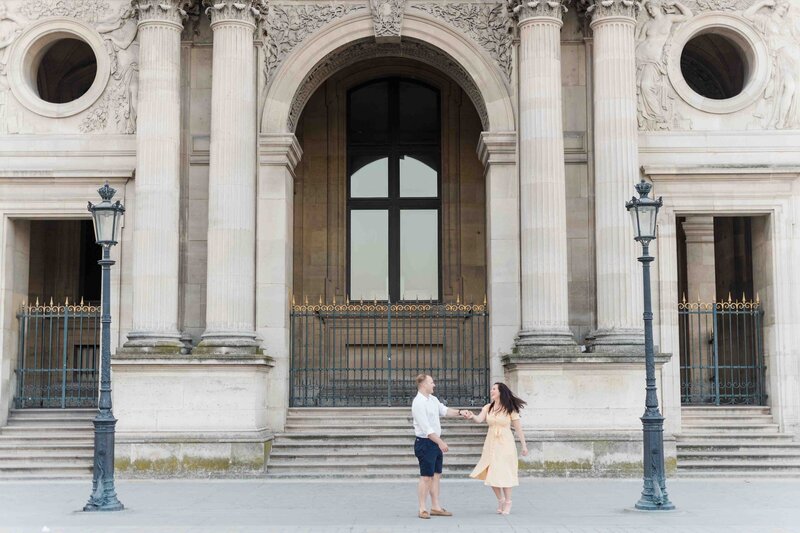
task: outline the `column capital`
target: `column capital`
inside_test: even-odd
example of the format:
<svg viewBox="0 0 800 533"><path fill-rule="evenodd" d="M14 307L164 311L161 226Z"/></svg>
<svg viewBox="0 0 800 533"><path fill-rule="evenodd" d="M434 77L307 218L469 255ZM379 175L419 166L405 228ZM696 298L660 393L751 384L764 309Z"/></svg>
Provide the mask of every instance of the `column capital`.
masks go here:
<svg viewBox="0 0 800 533"><path fill-rule="evenodd" d="M634 0L583 0L588 6L586 11L592 20L591 25L594 25L605 19L609 19L613 18L617 19L622 18L630 19L630 22L635 24L636 18L641 7L641 2Z"/></svg>
<svg viewBox="0 0 800 533"><path fill-rule="evenodd" d="M162 23L174 25L180 29L183 29L183 22L187 16L186 8L195 4L196 0L133 0L133 6L139 17L139 25L151 23Z"/></svg>
<svg viewBox="0 0 800 533"><path fill-rule="evenodd" d="M216 24L224 22L237 22L255 26L257 22L266 16L268 8L267 0L203 0L203 6L207 15L210 17L212 29Z"/></svg>
<svg viewBox="0 0 800 533"><path fill-rule="evenodd" d="M303 152L297 137L292 133L268 133L259 135L259 160L261 165L283 165L288 167L292 172L300 160Z"/></svg>
<svg viewBox="0 0 800 533"><path fill-rule="evenodd" d="M517 135L515 131L507 132L495 132L483 131L480 136L477 151L479 158L486 168L490 164L516 164L516 153Z"/></svg>
<svg viewBox="0 0 800 533"><path fill-rule="evenodd" d="M520 25L530 20L545 18L556 19L561 21L563 13L567 11L566 4L569 0L535 0L531 1L521 0L508 0L508 7L512 16Z"/></svg>

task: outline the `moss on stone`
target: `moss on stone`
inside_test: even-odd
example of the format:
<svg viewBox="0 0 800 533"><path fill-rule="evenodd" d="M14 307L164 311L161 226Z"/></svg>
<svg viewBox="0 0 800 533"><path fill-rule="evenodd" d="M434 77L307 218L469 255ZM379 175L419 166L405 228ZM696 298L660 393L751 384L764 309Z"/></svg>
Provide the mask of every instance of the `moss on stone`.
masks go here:
<svg viewBox="0 0 800 533"><path fill-rule="evenodd" d="M189 457L184 457L181 465L182 469L194 472L215 472L229 470L232 464L229 458L217 458L195 457L187 456Z"/></svg>
<svg viewBox="0 0 800 533"><path fill-rule="evenodd" d="M565 474L575 472L590 472L592 469L592 464L588 461L545 461L543 464L544 471L547 473L558 474Z"/></svg>
<svg viewBox="0 0 800 533"><path fill-rule="evenodd" d="M170 457L156 460L144 459L138 459L132 462L131 466L131 470L153 472L158 474L177 473L180 469L180 463L176 457Z"/></svg>
<svg viewBox="0 0 800 533"><path fill-rule="evenodd" d="M666 457L665 460L665 471L667 475L671 475L676 473L677 469L677 457Z"/></svg>

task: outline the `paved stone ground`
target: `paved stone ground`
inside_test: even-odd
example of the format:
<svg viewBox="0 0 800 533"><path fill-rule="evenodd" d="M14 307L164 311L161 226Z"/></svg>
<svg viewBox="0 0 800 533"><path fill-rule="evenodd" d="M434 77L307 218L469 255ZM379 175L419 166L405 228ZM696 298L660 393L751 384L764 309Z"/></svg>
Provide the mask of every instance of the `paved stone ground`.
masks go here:
<svg viewBox="0 0 800 533"><path fill-rule="evenodd" d="M455 531L459 532L526 531L541 533L618 533L651 532L800 533L800 480L669 480L670 496L679 509L671 513L643 513L629 510L638 498L641 482L633 480L524 478L514 494L514 513L507 517L494 515L495 501L491 491L475 480L444 481L443 502L456 516L425 521L416 518L415 485L412 481L327 482L245 481L209 481L205 480L145 481L123 480L117 483L119 497L128 509L118 513L83 513L79 511L88 498L91 482L0 482L0 532L160 532L366 532Z"/></svg>

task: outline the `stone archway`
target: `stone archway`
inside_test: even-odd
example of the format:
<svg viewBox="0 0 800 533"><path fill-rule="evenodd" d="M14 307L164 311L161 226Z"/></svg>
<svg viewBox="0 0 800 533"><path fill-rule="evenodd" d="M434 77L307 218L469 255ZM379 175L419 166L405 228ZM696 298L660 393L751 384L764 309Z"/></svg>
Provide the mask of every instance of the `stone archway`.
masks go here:
<svg viewBox="0 0 800 533"><path fill-rule="evenodd" d="M503 373L500 357L509 352L519 328L519 184L516 162L516 117L507 75L484 47L441 19L417 10L410 10L404 16L401 42L394 44L374 44L375 33L372 16L361 11L338 14L314 33L293 44L292 51L282 53L280 65L272 69L262 102L260 130L257 213L258 225L256 272L257 279L256 326L265 352L275 359L275 367L270 374L269 413L268 425L279 430L285 423L289 396L290 312L293 296L293 206L295 167L303 156L302 148L294 134L304 104L318 85L343 66L366 57L401 57L416 54L414 58L442 70L461 86L475 105L484 128L476 150L483 165L486 190L486 217L487 299L491 310L489 328L490 376L492 381L502 379ZM297 40L297 34L288 37Z"/></svg>

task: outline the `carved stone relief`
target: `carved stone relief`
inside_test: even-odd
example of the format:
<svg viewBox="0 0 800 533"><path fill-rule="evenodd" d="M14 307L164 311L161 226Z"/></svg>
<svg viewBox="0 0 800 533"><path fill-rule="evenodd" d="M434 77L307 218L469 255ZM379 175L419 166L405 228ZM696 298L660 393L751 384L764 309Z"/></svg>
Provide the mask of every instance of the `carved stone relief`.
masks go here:
<svg viewBox="0 0 800 533"><path fill-rule="evenodd" d="M135 133L136 121L136 105L138 98L138 43L136 39L138 31L138 25L134 8L129 5L123 5L119 14L98 24L96 28L105 41L107 50L111 59L111 77L121 87L120 96L113 99L120 104L123 120L116 120L117 132L130 134ZM107 89L107 93L112 91L111 83Z"/></svg>
<svg viewBox="0 0 800 533"><path fill-rule="evenodd" d="M691 25L701 25L698 15L702 13L709 21L716 20L714 13L719 13L719 17L732 16L749 21L750 27L762 36L767 46L770 78L754 76L747 84L758 83L762 78L765 87L756 104L742 111L741 115L732 115L733 124L751 129L785 129L800 128L800 60L800 15L788 0L685 0L681 2L662 0L649 0L644 3L644 9L639 17L636 32L636 50L639 129L648 131L692 129L692 122L676 110L677 99L702 111L706 109L685 96L679 97L667 74L669 57L673 63L680 62L680 50L671 50L677 33L686 34L679 29L685 23L692 19ZM716 113L731 114L737 107ZM687 108L690 117L694 112ZM674 46L682 46L683 40ZM703 121L695 112L695 118Z"/></svg>
<svg viewBox="0 0 800 533"><path fill-rule="evenodd" d="M759 0L741 14L750 21L764 37L771 52L772 76L765 89L755 115L762 120L762 127L778 129L791 129L800 128L800 27L799 14L787 0Z"/></svg>
<svg viewBox="0 0 800 533"><path fill-rule="evenodd" d="M376 40L400 40L402 21L405 8L405 0L369 0L375 31Z"/></svg>
<svg viewBox="0 0 800 533"><path fill-rule="evenodd" d="M504 3L414 3L410 8L422 11L442 20L461 31L480 45L496 63L505 76L506 81L511 82L512 64L512 37L511 30L512 20L510 16L508 6Z"/></svg>
<svg viewBox="0 0 800 533"><path fill-rule="evenodd" d="M645 11L644 21L636 29L636 47L637 113L639 129L652 131L673 129L677 122L685 123L681 117L677 115L674 109L675 94L670 88L667 73L668 42L675 26L680 24L693 16L692 11L682 3L675 1L648 0L644 5Z"/></svg>
<svg viewBox="0 0 800 533"><path fill-rule="evenodd" d="M488 114L480 91L467 71L459 64L444 54L424 44L412 41L404 41L400 43L380 43L364 41L353 44L345 49L331 54L318 64L305 78L293 99L287 124L288 130L293 132L305 105L314 92L327 78L348 65L364 60L379 57L400 57L414 59L435 67L448 75L463 88L475 106L480 118L484 130L489 130Z"/></svg>
<svg viewBox="0 0 800 533"><path fill-rule="evenodd" d="M19 10L22 15L31 20L36 20L43 17L55 16L76 18L93 23L98 21L107 13L110 8L110 3L106 0L30 0Z"/></svg>
<svg viewBox="0 0 800 533"><path fill-rule="evenodd" d="M351 4L322 3L318 4L273 4L269 6L268 14L262 26L263 30L265 53L265 67L267 83L271 81L273 74L292 50L309 36L331 21L344 16L367 8L366 4Z"/></svg>
<svg viewBox="0 0 800 533"><path fill-rule="evenodd" d="M9 110L9 98L10 88L8 78L7 66L9 47L21 32L25 21L16 14L10 13L5 3L0 0L0 134L7 133L17 133L18 122L14 113Z"/></svg>

